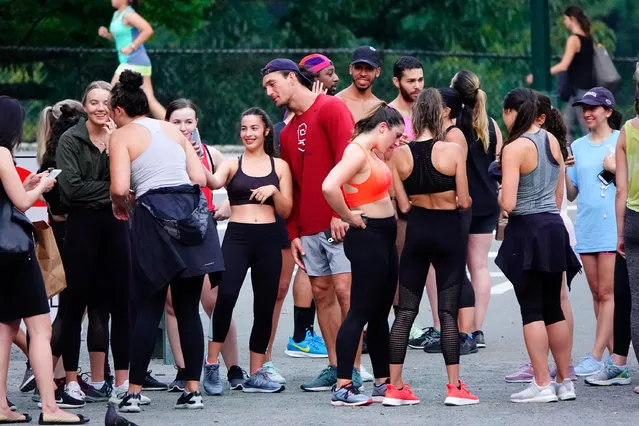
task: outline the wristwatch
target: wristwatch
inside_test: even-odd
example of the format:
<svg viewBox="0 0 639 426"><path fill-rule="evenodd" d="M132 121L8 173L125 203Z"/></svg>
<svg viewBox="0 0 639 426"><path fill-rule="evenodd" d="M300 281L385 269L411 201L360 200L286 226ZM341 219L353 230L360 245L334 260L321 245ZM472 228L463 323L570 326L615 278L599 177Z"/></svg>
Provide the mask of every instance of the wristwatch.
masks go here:
<svg viewBox="0 0 639 426"><path fill-rule="evenodd" d="M133 42L130 46L134 52L135 50L136 52L137 48Z"/></svg>

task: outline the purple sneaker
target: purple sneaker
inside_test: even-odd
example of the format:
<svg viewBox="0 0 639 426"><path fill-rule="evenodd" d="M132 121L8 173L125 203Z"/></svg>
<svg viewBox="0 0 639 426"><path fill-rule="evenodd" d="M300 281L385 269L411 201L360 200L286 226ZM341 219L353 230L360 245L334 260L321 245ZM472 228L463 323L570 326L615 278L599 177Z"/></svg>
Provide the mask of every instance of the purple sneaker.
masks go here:
<svg viewBox="0 0 639 426"><path fill-rule="evenodd" d="M509 383L529 383L534 379L532 364L528 363L520 366L519 370L505 377L505 381Z"/></svg>
<svg viewBox="0 0 639 426"><path fill-rule="evenodd" d="M574 365L571 363L569 366L569 375L570 380L574 382L577 381L577 377L575 373ZM552 365L554 366L550 369L550 374L551 380L555 380L556 378L557 373L557 369L556 365Z"/></svg>

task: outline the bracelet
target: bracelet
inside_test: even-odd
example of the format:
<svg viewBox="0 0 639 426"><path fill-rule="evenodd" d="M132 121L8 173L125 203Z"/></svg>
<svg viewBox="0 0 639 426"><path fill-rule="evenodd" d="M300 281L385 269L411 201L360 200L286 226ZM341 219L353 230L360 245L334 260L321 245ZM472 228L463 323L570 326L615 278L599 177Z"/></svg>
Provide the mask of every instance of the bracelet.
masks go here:
<svg viewBox="0 0 639 426"><path fill-rule="evenodd" d="M130 46L134 52L135 50L136 52L137 48L133 42Z"/></svg>

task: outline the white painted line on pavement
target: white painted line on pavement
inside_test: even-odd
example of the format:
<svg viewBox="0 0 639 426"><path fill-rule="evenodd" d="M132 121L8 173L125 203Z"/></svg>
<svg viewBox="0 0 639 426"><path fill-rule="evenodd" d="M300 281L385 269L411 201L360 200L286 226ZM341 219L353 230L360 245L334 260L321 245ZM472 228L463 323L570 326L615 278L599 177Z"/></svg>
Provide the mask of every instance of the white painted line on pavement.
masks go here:
<svg viewBox="0 0 639 426"><path fill-rule="evenodd" d="M514 289L513 288L512 284L508 281L504 282L491 287L491 295L502 294L503 294Z"/></svg>

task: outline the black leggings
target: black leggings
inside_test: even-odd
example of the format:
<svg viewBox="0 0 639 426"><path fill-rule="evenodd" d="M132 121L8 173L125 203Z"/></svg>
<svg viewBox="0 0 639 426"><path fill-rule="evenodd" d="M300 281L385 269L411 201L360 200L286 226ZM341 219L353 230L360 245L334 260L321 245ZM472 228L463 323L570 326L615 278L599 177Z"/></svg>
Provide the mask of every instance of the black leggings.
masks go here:
<svg viewBox="0 0 639 426"><path fill-rule="evenodd" d="M617 252L616 257L614 276L614 308L613 331L613 353L627 358L629 351L629 347L631 340L631 313L632 303L628 271L626 260Z"/></svg>
<svg viewBox="0 0 639 426"><path fill-rule="evenodd" d="M561 292L563 272L552 273L535 270L524 271L522 283L513 283L516 296L520 306L523 325L538 321L544 321L546 326L565 320L561 306Z"/></svg>
<svg viewBox="0 0 639 426"><path fill-rule="evenodd" d="M441 346L446 365L454 365L459 363L459 333L457 321L460 294L465 272L466 255L465 251L467 236L463 231L461 214L455 210L432 210L414 207L409 212L405 245L400 259L399 280L399 303L390 336L390 364L404 364L407 344L410 329L418 313L420 303L428 270L431 264L435 267L438 298L438 313L441 325Z"/></svg>
<svg viewBox="0 0 639 426"><path fill-rule="evenodd" d="M76 371L78 367L82 319L88 306L90 322L94 322L98 329L95 333L97 337L89 339L90 349L97 351L107 350L108 320L106 313L111 313L111 339L115 370L129 370L130 334L130 321L129 298L131 283L131 254L128 223L115 219L110 207L98 210L74 209L68 216L64 247L64 264L67 281L67 287L64 292L64 305L61 335L63 360L65 371ZM97 324L94 318L100 318Z"/></svg>
<svg viewBox="0 0 639 426"><path fill-rule="evenodd" d="M200 298L204 276L174 279L170 284L174 311L177 319L180 342L184 357L185 365L183 375L184 380L191 381L199 381L203 363L204 346L203 331L199 311ZM135 321L132 338L135 343L132 347L130 371L130 384L143 385L149 363L155 346L158 327L163 313L169 284L166 286L152 295L137 298L134 305Z"/></svg>
<svg viewBox="0 0 639 426"><path fill-rule="evenodd" d="M337 378L342 379L351 379L354 362L363 328L368 322L367 341L375 378L389 377L389 338L388 315L393 302L398 275L398 257L395 243L397 231L397 225L395 217L384 219L368 219L367 229L349 228L344 240L344 250L351 264L352 281L350 299L350 308L339 330L336 341L337 361Z"/></svg>
<svg viewBox="0 0 639 426"><path fill-rule="evenodd" d="M219 286L217 303L213 313L213 341L220 343L225 341L230 325L234 308L247 272L251 267L251 278L253 290L254 319L249 344L250 351L262 354L266 353L272 329L272 318L279 289L279 280L282 264L281 245L277 223L259 224L250 224L230 222L227 228L222 246L222 251L226 269L223 273Z"/></svg>

